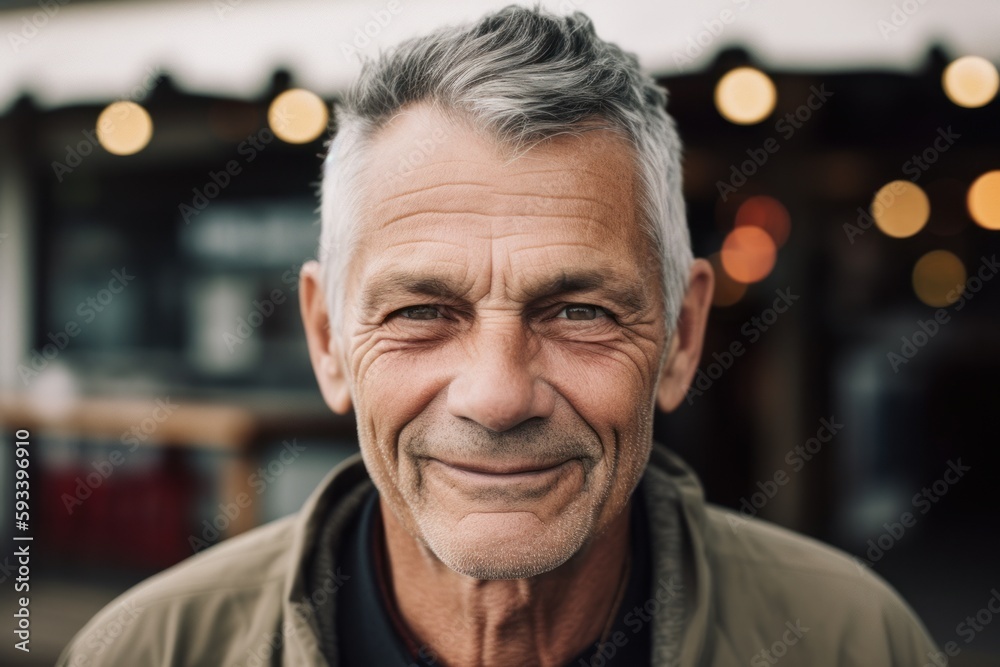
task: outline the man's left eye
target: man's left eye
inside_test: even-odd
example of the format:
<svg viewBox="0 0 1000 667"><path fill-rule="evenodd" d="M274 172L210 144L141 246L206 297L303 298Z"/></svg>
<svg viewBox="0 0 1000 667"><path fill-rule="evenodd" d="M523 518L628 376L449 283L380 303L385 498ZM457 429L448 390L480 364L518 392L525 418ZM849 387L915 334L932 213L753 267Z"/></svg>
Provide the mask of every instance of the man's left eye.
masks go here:
<svg viewBox="0 0 1000 667"><path fill-rule="evenodd" d="M594 320L603 317L609 317L610 313L603 308L596 306L585 304L572 304L563 308L556 317L574 320Z"/></svg>

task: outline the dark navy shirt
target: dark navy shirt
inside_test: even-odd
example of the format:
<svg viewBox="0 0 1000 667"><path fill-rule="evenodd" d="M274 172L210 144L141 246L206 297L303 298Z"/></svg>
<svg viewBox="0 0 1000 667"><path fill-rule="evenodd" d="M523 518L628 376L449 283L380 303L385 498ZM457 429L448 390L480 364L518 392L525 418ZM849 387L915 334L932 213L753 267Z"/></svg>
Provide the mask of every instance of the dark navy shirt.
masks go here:
<svg viewBox="0 0 1000 667"><path fill-rule="evenodd" d="M335 626L339 656L338 664L344 667L441 667L432 647L415 645L390 602L391 598L383 583L380 541L382 527L378 492L373 490L364 501L362 510L355 521L349 526L336 560L353 578L336 592L336 617L331 625ZM626 590L613 627L606 642L600 646L596 636L589 647L566 663L566 667L638 667L651 664L651 621L644 608L651 597L651 568L646 511L641 490L637 489L633 495L631 519L632 567Z"/></svg>

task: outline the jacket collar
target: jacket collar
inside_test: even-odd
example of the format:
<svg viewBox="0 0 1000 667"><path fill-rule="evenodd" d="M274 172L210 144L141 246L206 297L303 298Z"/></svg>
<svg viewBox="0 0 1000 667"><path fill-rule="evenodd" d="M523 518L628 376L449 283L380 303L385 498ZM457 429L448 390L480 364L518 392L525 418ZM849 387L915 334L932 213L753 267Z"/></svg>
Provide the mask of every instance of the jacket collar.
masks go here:
<svg viewBox="0 0 1000 667"><path fill-rule="evenodd" d="M649 509L650 531L654 553L666 553L669 540L681 540L683 547L682 555L685 577L683 588L687 610L680 652L679 667L694 667L711 663L711 646L705 642L710 621L713 615L713 588L709 561L706 555L705 532L707 522L703 490L696 474L679 456L661 444L654 442L649 464L646 471L644 488ZM679 503L681 535L670 534L663 529L671 524L664 520L663 513L669 503ZM656 658L657 636L664 636L669 619L657 618L654 630L654 663ZM664 569L654 563L654 573Z"/></svg>

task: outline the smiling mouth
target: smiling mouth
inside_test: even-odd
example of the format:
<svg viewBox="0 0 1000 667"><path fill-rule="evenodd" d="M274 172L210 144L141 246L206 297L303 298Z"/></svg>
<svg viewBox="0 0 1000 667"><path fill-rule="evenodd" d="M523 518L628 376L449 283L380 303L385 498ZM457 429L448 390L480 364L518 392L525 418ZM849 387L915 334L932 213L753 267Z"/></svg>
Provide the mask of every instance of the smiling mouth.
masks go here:
<svg viewBox="0 0 1000 667"><path fill-rule="evenodd" d="M547 463L519 463L515 464L507 463L492 464L456 462L451 462L438 459L430 459L458 472L481 476L501 478L536 475L554 471L573 460L571 459Z"/></svg>
<svg viewBox="0 0 1000 667"><path fill-rule="evenodd" d="M582 467L582 459L574 458L545 462L539 461L459 462L428 458L426 462L428 475L440 481L453 493L459 493L466 499L495 511L514 503L534 502L546 497L557 489L577 478L577 467Z"/></svg>

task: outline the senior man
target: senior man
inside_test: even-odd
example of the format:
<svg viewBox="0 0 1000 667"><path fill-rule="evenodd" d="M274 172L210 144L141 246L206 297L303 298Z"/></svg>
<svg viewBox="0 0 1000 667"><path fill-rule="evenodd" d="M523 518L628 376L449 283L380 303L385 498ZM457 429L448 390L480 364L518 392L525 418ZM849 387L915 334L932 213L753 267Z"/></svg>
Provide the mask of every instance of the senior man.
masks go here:
<svg viewBox="0 0 1000 667"><path fill-rule="evenodd" d="M369 63L337 112L338 127L324 168L321 258L301 271L301 308L318 385L332 411L356 414L361 453L331 472L300 513L207 550L128 592L82 630L60 665L600 666L847 665L922 665L936 649L918 620L894 591L842 553L773 526L706 505L694 474L675 455L652 441L652 411L677 409L696 371L714 281L708 263L692 259L681 194L680 147L661 88L639 71L634 57L599 39L585 15L556 16L538 9L509 7L474 23L411 40Z"/></svg>

